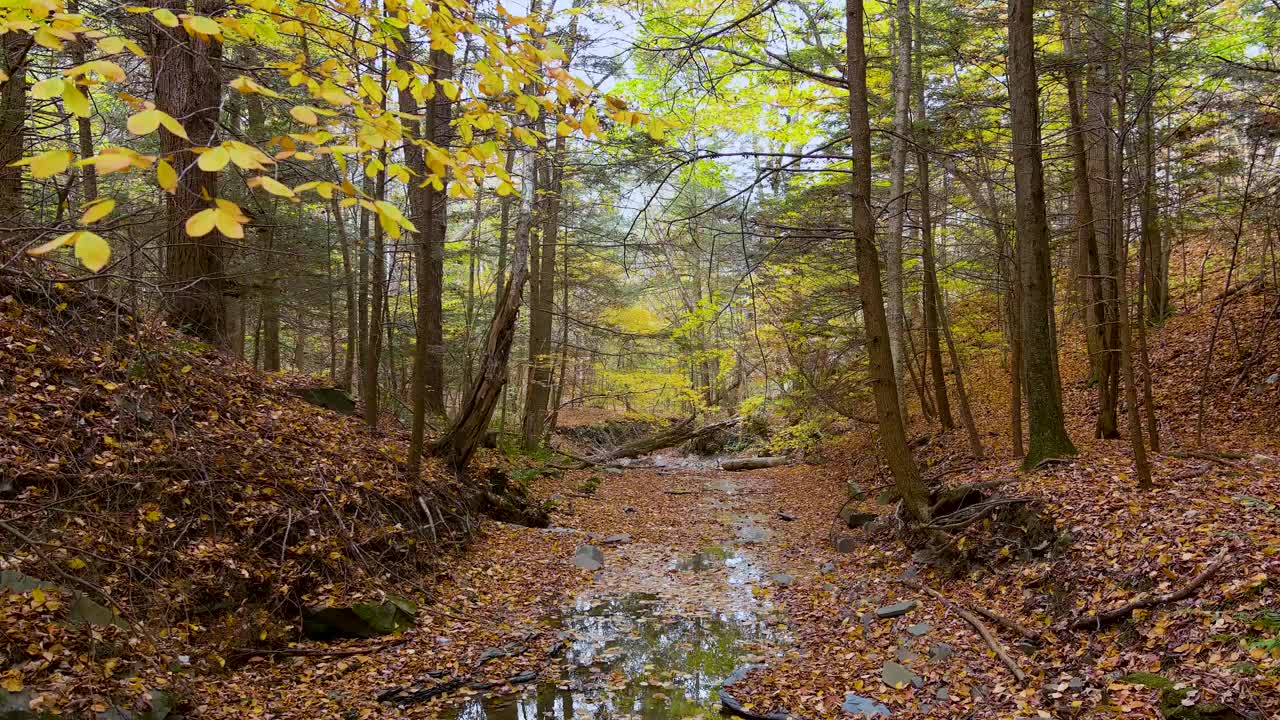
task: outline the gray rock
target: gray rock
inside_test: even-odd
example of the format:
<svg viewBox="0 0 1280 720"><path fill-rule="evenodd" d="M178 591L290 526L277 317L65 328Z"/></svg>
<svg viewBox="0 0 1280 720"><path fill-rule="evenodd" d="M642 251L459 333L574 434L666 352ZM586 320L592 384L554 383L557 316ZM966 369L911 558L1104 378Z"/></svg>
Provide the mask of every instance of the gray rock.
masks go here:
<svg viewBox="0 0 1280 720"><path fill-rule="evenodd" d="M836 540L835 547L837 552L845 554L854 552L858 546L858 542L853 537L847 536L842 536Z"/></svg>
<svg viewBox="0 0 1280 720"><path fill-rule="evenodd" d="M38 720L39 715L30 710L31 691L25 689L17 693L12 693L0 688L0 719L7 720Z"/></svg>
<svg viewBox="0 0 1280 720"><path fill-rule="evenodd" d="M739 542L746 544L752 544L761 542L767 538L767 531L762 527L752 524L748 524L739 527L736 534Z"/></svg>
<svg viewBox="0 0 1280 720"><path fill-rule="evenodd" d="M784 510L780 510L776 514L778 518L782 520L787 522L794 521L797 517L793 514Z"/></svg>
<svg viewBox="0 0 1280 720"><path fill-rule="evenodd" d="M600 549L592 545L584 544L578 547L572 560L577 567L590 571L596 571L602 569L604 562L604 554Z"/></svg>
<svg viewBox="0 0 1280 720"><path fill-rule="evenodd" d="M335 411L340 414L349 416L355 414L356 406L354 401L346 391L336 387L316 387L314 388L300 388L291 390L291 393L311 404Z"/></svg>
<svg viewBox="0 0 1280 720"><path fill-rule="evenodd" d="M950 697L948 689L945 687L939 687L935 692L934 696L936 700L942 702L949 701Z"/></svg>
<svg viewBox="0 0 1280 720"><path fill-rule="evenodd" d="M909 668L896 662L891 661L884 664L881 675L882 682L890 687L900 689L915 684L918 678Z"/></svg>
<svg viewBox="0 0 1280 720"><path fill-rule="evenodd" d="M975 700L984 700L988 698L990 694L989 690L985 685L971 685L970 692L971 697Z"/></svg>
<svg viewBox="0 0 1280 720"><path fill-rule="evenodd" d="M770 578L774 584L783 587L789 587L795 583L795 578L791 575L781 571L770 576Z"/></svg>
<svg viewBox="0 0 1280 720"><path fill-rule="evenodd" d="M908 600L877 608L875 612L876 616L881 619L887 619L901 616L915 609L919 604L914 600Z"/></svg>
<svg viewBox="0 0 1280 720"><path fill-rule="evenodd" d="M849 511L844 514L843 519L847 526L852 529L857 529L864 528L871 523L877 520L879 516L875 513Z"/></svg>
<svg viewBox="0 0 1280 720"><path fill-rule="evenodd" d="M1269 467L1277 464L1277 457L1259 453L1252 456L1250 460L1251 463L1257 466Z"/></svg>
<svg viewBox="0 0 1280 720"><path fill-rule="evenodd" d="M537 672L530 670L526 670L507 679L507 682L511 684L525 684L533 681L537 679Z"/></svg>
<svg viewBox="0 0 1280 720"><path fill-rule="evenodd" d="M129 625L110 609L78 591L71 591L71 604L69 610L69 618L72 624L86 624L98 626L112 625L126 629ZM37 589L64 592L69 592L59 585L26 575L18 571L11 570L0 572L0 591L24 593Z"/></svg>
<svg viewBox="0 0 1280 720"><path fill-rule="evenodd" d="M877 616L872 612L864 612L860 617L860 622L864 625L870 625L877 621Z"/></svg>
<svg viewBox="0 0 1280 720"><path fill-rule="evenodd" d="M312 606L303 610L303 632L306 637L317 640L327 640L339 638L366 638L389 634L403 630L414 624L417 608L411 601L397 596L388 596L386 600L354 603L348 606Z"/></svg>
<svg viewBox="0 0 1280 720"><path fill-rule="evenodd" d="M608 475L622 475L625 471L621 468L615 467L606 467L603 472Z"/></svg>
<svg viewBox="0 0 1280 720"><path fill-rule="evenodd" d="M941 662L950 658L953 652L952 647L946 643L937 643L930 646L929 655L931 662Z"/></svg>
<svg viewBox="0 0 1280 720"><path fill-rule="evenodd" d="M1280 373L1274 373L1265 378L1266 384L1270 385L1274 385L1278 382L1280 382Z"/></svg>
<svg viewBox="0 0 1280 720"><path fill-rule="evenodd" d="M927 622L923 622L912 625L907 628L907 632L914 637L919 637L924 635L929 632L933 627Z"/></svg>
<svg viewBox="0 0 1280 720"><path fill-rule="evenodd" d="M1082 679L1077 677L1072 677L1068 682L1068 688L1074 690L1078 690L1084 688L1084 683Z"/></svg>
<svg viewBox="0 0 1280 720"><path fill-rule="evenodd" d="M764 667L764 665L759 663L750 663L736 668L730 675L721 685L722 688L732 685L739 682L747 676L753 670Z"/></svg>
<svg viewBox="0 0 1280 720"><path fill-rule="evenodd" d="M895 656L898 661L905 663L914 660L919 656L906 645L899 645L895 650Z"/></svg>
<svg viewBox="0 0 1280 720"><path fill-rule="evenodd" d="M632 536L628 533L620 533L604 537L600 542L605 545L613 545L626 544L632 542Z"/></svg>
<svg viewBox="0 0 1280 720"><path fill-rule="evenodd" d="M866 718L882 717L887 718L891 716L890 710L885 706L871 699L851 693L847 693L841 707L842 711L858 716Z"/></svg>
<svg viewBox="0 0 1280 720"><path fill-rule="evenodd" d="M850 479L847 483L850 497L857 501L865 500L867 496L864 488L860 484Z"/></svg>
<svg viewBox="0 0 1280 720"><path fill-rule="evenodd" d="M719 693L723 713L756 720L789 720L789 714L783 711L773 711L763 714L749 709L729 693L722 688Z"/></svg>

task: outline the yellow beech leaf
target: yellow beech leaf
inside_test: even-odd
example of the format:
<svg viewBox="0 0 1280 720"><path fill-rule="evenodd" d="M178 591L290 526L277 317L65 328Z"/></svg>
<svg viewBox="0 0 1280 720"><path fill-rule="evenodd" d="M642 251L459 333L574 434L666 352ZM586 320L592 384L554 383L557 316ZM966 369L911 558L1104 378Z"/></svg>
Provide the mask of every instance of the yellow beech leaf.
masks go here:
<svg viewBox="0 0 1280 720"><path fill-rule="evenodd" d="M189 31L200 34L214 36L221 35L222 29L216 21L209 17L188 15L183 18L185 26Z"/></svg>
<svg viewBox="0 0 1280 720"><path fill-rule="evenodd" d="M114 199L103 199L89 204L79 221L79 225L88 225L98 221L110 214L114 209L116 204Z"/></svg>
<svg viewBox="0 0 1280 720"><path fill-rule="evenodd" d="M51 78L37 82L33 85L30 90L32 98L41 100L53 98L61 94L64 86L64 80L60 78Z"/></svg>
<svg viewBox="0 0 1280 720"><path fill-rule="evenodd" d="M63 100L66 108L80 118L88 118L91 113L90 105L86 96L74 83L68 82L64 84L63 93Z"/></svg>
<svg viewBox="0 0 1280 720"><path fill-rule="evenodd" d="M230 161L230 152L225 148L220 146L209 149L205 152L200 154L197 163L199 168L207 172L216 172L222 170Z"/></svg>
<svg viewBox="0 0 1280 720"><path fill-rule="evenodd" d="M189 140L189 137L183 126L177 120L165 113L158 111L159 115L159 121L162 126L172 134L183 139Z"/></svg>
<svg viewBox="0 0 1280 720"><path fill-rule="evenodd" d="M295 106L288 111L292 117L299 122L306 125L313 126L318 125L318 118L314 110L306 106Z"/></svg>
<svg viewBox="0 0 1280 720"><path fill-rule="evenodd" d="M131 116L126 123L127 128L132 134L140 136L149 134L158 129L161 121L160 117L163 113L159 110L152 109L142 111Z"/></svg>
<svg viewBox="0 0 1280 720"><path fill-rule="evenodd" d="M266 154L247 144L236 141L228 141L224 145L230 156L231 162L242 169L251 170L260 170L265 169L263 163L270 163L274 162Z"/></svg>
<svg viewBox="0 0 1280 720"><path fill-rule="evenodd" d="M218 230L225 236L232 239L242 239L244 236L244 231L239 219L243 217L236 211L230 211L224 208L218 208L215 212L215 224Z"/></svg>
<svg viewBox="0 0 1280 720"><path fill-rule="evenodd" d="M180 23L178 19L172 11L164 8L153 10L153 17L161 24L167 27L174 28L178 27Z"/></svg>
<svg viewBox="0 0 1280 720"><path fill-rule="evenodd" d="M70 77L76 77L95 72L111 82L123 82L126 78L126 72L117 64L107 60L93 60L63 72Z"/></svg>
<svg viewBox="0 0 1280 720"><path fill-rule="evenodd" d="M73 156L69 150L50 150L32 158L30 164L33 178L44 179L64 172L70 164Z"/></svg>
<svg viewBox="0 0 1280 720"><path fill-rule="evenodd" d="M291 198L295 196L294 191L282 183L268 176L258 176L253 178L249 181L249 185L255 187L260 187L270 193L277 196Z"/></svg>
<svg viewBox="0 0 1280 720"><path fill-rule="evenodd" d="M196 213L189 218L185 224L185 229L187 234L192 237L202 237L212 231L216 223L217 209L209 208Z"/></svg>
<svg viewBox="0 0 1280 720"><path fill-rule="evenodd" d="M48 253L69 243L75 234L73 231L60 236L41 245L27 250L27 254L33 256L40 256Z"/></svg>
<svg viewBox="0 0 1280 720"><path fill-rule="evenodd" d="M104 152L93 159L93 165L98 173L104 175L125 170L133 165L133 158L128 152Z"/></svg>
<svg viewBox="0 0 1280 720"><path fill-rule="evenodd" d="M172 165L165 160L161 160L157 163L156 174L157 184L163 189L171 194L176 192L178 185L178 177L176 172Z"/></svg>
<svg viewBox="0 0 1280 720"><path fill-rule="evenodd" d="M109 244L102 237L87 231L76 232L77 237L75 241L75 255L87 269L97 272L107 265L111 253Z"/></svg>

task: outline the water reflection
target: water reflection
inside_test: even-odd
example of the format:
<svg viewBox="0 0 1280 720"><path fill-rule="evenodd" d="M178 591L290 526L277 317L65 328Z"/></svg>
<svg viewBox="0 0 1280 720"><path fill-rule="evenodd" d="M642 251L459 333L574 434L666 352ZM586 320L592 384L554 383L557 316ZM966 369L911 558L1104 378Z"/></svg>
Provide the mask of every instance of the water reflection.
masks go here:
<svg viewBox="0 0 1280 720"><path fill-rule="evenodd" d="M470 699L451 716L460 720L619 720L626 718L661 720L715 715L719 706L718 687L749 656L760 652L760 643L769 639L769 628L752 614L667 614L656 595L636 593L605 600L581 601L563 624L569 644L565 659L569 668L559 677L531 686L524 693Z"/></svg>

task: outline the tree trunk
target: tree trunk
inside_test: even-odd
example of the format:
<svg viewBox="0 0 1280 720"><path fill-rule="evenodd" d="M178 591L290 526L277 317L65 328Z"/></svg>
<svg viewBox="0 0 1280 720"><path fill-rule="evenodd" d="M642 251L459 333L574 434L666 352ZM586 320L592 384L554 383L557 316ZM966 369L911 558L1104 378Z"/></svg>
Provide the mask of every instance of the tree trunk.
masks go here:
<svg viewBox="0 0 1280 720"><path fill-rule="evenodd" d="M893 475L906 512L913 521L923 523L929 520L926 492L906 441L888 342L888 329L880 281L879 257L874 244L875 228L871 205L871 156L867 82L867 61L863 30L863 0L848 0L846 7L846 25L850 131L853 173L852 178L852 217L869 368L875 401L882 453Z"/></svg>
<svg viewBox="0 0 1280 720"><path fill-rule="evenodd" d="M411 430L406 469L410 477L416 477L420 469L428 414L441 419L446 414L443 398L443 338L442 321L443 257L446 197L432 186L433 181L445 182L445 177L434 178L427 167L423 142L441 144L447 120L442 124L436 116L441 112L439 100L445 98L444 113L448 113L447 98L438 90L427 106L424 133L415 119L404 122L406 138L403 148L405 164L414 177L406 184L412 221L417 229L414 255L417 281L416 306L416 326L411 387ZM406 115L416 116L419 112L415 81L399 87L398 98L399 110ZM433 66L429 82L445 78L451 66L451 56L434 50L430 55ZM408 71L413 67L413 56L407 41L396 41L395 48L397 66Z"/></svg>
<svg viewBox="0 0 1280 720"><path fill-rule="evenodd" d="M925 106L922 50L918 49L922 55L916 59L918 116L915 137L917 148L917 175L920 200L920 216L923 276L922 281L922 297L925 347L928 355L934 393L934 404L942 430L947 431L955 427L946 388L945 375L942 359L939 326L940 291L938 281L932 226L932 202L928 147L927 111ZM917 0L917 22L920 22L919 4Z"/></svg>
<svg viewBox="0 0 1280 720"><path fill-rule="evenodd" d="M186 219L207 206L207 198L217 197L217 173L204 172L195 165L196 157L190 148L208 146L216 136L220 108L222 43L211 39L199 39L181 27L171 28L151 19L153 49L150 55L156 108L181 121L190 139L183 139L165 129L159 130L161 150L177 171L179 179L177 191L167 196L165 272L167 316L169 323L219 347L226 344L224 291L223 242L216 230L200 237L190 237L185 230ZM198 15L215 16L222 10L225 0L195 0L194 11ZM181 14L188 10L186 0L154 0L153 6Z"/></svg>
<svg viewBox="0 0 1280 720"><path fill-rule="evenodd" d="M1099 331L1095 341L1099 347L1090 347L1090 362L1097 388L1099 407L1094 434L1100 438L1118 438L1117 405L1119 378L1115 267L1115 254L1111 231L1112 195L1114 191L1111 146L1110 29L1107 23L1110 16L1110 0L1087 15L1089 42L1085 105L1088 175L1093 212L1092 219L1098 263L1095 305Z"/></svg>
<svg viewBox="0 0 1280 720"><path fill-rule="evenodd" d="M345 296L346 314L346 342L342 370L337 382L338 386L347 389L352 388L356 351L358 346L359 328L358 309L356 295L356 281L351 254L351 244L338 198L334 196L330 201L339 240L342 259L343 278L342 282Z"/></svg>
<svg viewBox="0 0 1280 720"><path fill-rule="evenodd" d="M263 258L260 264L263 271L263 278L260 291L260 314L262 325L262 369L269 372L278 372L281 368L280 343L281 324L279 301L278 272L276 268L276 251L274 245L274 226L267 225L258 229Z"/></svg>
<svg viewBox="0 0 1280 720"><path fill-rule="evenodd" d="M0 49L5 72L9 79L0 86L0 231L22 227L25 202L22 190L23 167L12 164L22 159L25 144L28 88L25 75L30 50L33 44L32 36L25 33L10 31L0 36ZM16 252L17 248L4 247L4 256ZM12 234L7 231L3 242L7 245ZM7 257L2 257L0 261L7 261Z"/></svg>
<svg viewBox="0 0 1280 720"><path fill-rule="evenodd" d="M1097 386L1099 407L1096 428L1097 437L1114 437L1116 433L1116 408L1105 368L1109 366L1110 349L1105 330L1107 326L1105 310L1103 272L1099 254L1090 177L1089 155L1085 143L1085 128L1081 104L1078 78L1072 64L1074 33L1071 14L1064 14L1061 28L1064 47L1068 57L1067 77L1069 132L1073 162L1074 197L1077 229L1077 250L1082 273L1081 286L1085 307L1085 330L1091 365Z"/></svg>
<svg viewBox="0 0 1280 720"><path fill-rule="evenodd" d="M888 235L885 248L886 280L887 297L886 304L890 349L893 359L895 381L899 391L899 404L902 415L906 419L907 411L904 377L905 358L903 346L905 316L902 259L905 221L907 213L906 167L908 156L908 138L911 132L909 112L912 76L912 23L909 0L897 0L895 18L897 29L897 54L894 74L894 134L891 146L890 169L890 197L888 209Z"/></svg>
<svg viewBox="0 0 1280 720"><path fill-rule="evenodd" d="M386 293L386 274L384 236L381 222L375 222L372 229L373 243L370 267L370 309L367 338L366 353L363 362L364 381L362 395L364 406L364 420L372 428L377 429L380 410L379 405L379 378ZM386 186L386 170L380 170L377 174L375 189L375 198L381 200L385 198ZM386 154L385 150L380 153L379 161L385 166Z"/></svg>
<svg viewBox="0 0 1280 720"><path fill-rule="evenodd" d="M1065 430L1056 360L1056 340L1052 330L1053 296L1043 180L1037 82L1034 52L1034 0L1010 0L1008 22L1008 72L1012 133L1012 155L1015 178L1017 236L1020 249L1020 281L1022 289L1022 333L1024 356L1023 363L1029 410L1029 450L1024 460L1024 467L1032 467L1047 458L1074 455L1076 450Z"/></svg>
<svg viewBox="0 0 1280 720"><path fill-rule="evenodd" d="M435 444L433 450L455 469L464 468L485 434L508 377L507 367L514 338L523 289L528 277L528 258L535 191L534 169L530 153L525 152L522 200L515 231L515 242L510 279L504 287L489 329L477 379L467 393L451 426Z"/></svg>
<svg viewBox="0 0 1280 720"><path fill-rule="evenodd" d="M1127 65L1132 15L1131 0L1126 0L1124 7L1124 32L1121 38L1122 51L1118 84L1115 94L1117 122L1119 129L1115 136L1115 184L1112 195L1111 228L1110 233L1113 247L1118 255L1115 267L1116 277L1116 306L1118 311L1120 372L1124 386L1130 440L1139 488L1145 490L1152 487L1150 466L1147 458L1132 358L1133 345L1127 283L1128 241L1125 225L1126 212L1124 187L1125 147L1130 128L1126 111L1129 78ZM1142 309L1139 305L1138 314L1140 318Z"/></svg>

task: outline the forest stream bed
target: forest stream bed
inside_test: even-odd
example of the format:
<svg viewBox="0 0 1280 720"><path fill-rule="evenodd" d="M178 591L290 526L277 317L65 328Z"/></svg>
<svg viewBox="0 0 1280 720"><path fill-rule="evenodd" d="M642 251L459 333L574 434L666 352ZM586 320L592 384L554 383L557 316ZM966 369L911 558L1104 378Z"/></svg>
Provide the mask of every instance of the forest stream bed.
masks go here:
<svg viewBox="0 0 1280 720"><path fill-rule="evenodd" d="M782 652L789 642L782 614L762 588L786 577L770 576L753 549L769 537L759 517L736 511L736 485L723 479L714 482L715 495L701 499L699 513L714 520L724 537L691 552L672 545L641 542L615 545L589 587L549 625L557 640L554 664L535 676L530 672L512 688L467 696L444 717L460 720L489 720L601 718L641 718L649 720L718 716L721 706L720 688Z"/></svg>

